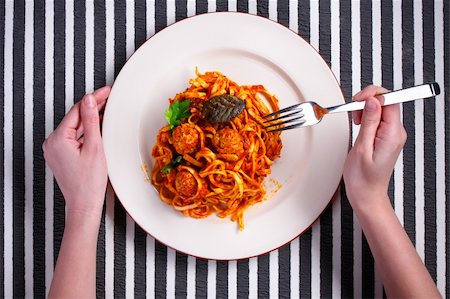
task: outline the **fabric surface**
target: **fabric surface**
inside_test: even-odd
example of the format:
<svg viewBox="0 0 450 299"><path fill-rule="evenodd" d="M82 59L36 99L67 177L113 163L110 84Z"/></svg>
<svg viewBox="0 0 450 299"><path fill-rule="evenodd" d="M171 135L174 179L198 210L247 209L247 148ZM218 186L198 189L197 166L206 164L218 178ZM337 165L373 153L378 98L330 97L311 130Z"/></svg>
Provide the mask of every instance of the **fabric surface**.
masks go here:
<svg viewBox="0 0 450 299"><path fill-rule="evenodd" d="M444 92L434 100L412 102L403 105L403 119L408 135L408 140L396 166L389 190L389 194L398 216L444 297L450 298L450 202L450 97L450 3L444 0L428 1L387 0L383 1L209 1L129 1L42 1L0 1L0 137L0 196L3 200L0 205L0 297L43 298L48 291L64 228L64 201L51 173L44 163L41 146L45 138L59 123L67 110L87 92L113 82L126 60L145 40L169 25L188 16L215 11L239 11L269 18L288 27L313 45L331 67L347 99L368 84L382 85L390 90L437 80ZM97 296L101 298L166 297L253 298L384 297L383 288L364 236L347 200L343 185L332 203L310 229L286 246L267 254L249 259L229 262L198 259L174 251L148 236L126 213L110 187L107 192L105 210L99 237L97 268ZM356 136L358 128L352 126L352 137Z"/></svg>

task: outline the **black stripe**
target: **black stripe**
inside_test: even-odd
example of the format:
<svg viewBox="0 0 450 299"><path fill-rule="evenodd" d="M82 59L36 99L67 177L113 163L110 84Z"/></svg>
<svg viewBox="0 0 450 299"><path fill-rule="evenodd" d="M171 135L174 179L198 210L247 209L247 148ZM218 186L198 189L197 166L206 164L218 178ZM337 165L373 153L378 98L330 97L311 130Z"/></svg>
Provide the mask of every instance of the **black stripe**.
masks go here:
<svg viewBox="0 0 450 299"><path fill-rule="evenodd" d="M308 1L299 1L298 8L298 29L299 35L307 41L309 42L310 40L310 2Z"/></svg>
<svg viewBox="0 0 450 299"><path fill-rule="evenodd" d="M353 213L352 208L348 200L344 184L341 184L341 189L340 193L341 197L341 269L341 297L346 298L353 297L354 292L353 279L354 281L353 264L353 232L354 228L353 221ZM351 0L339 1L340 21L340 83L345 99L350 101L352 97L352 56L351 13ZM351 129L351 113L349 119L349 126ZM351 144L351 138L349 138L349 147Z"/></svg>
<svg viewBox="0 0 450 299"><path fill-rule="evenodd" d="M146 40L147 39L146 34L146 1L144 0L136 0L135 3L135 14L134 18L135 26L135 49L138 49Z"/></svg>
<svg viewBox="0 0 450 299"><path fill-rule="evenodd" d="M372 53L373 49L372 40L372 2L366 1L361 7L361 30L361 86L364 87L373 83L373 64ZM374 259L364 234L362 236L361 248L362 254L362 293L363 297L374 297L374 282L375 278L374 269Z"/></svg>
<svg viewBox="0 0 450 299"><path fill-rule="evenodd" d="M278 267L279 277L278 281L279 285L279 298L290 298L291 280L291 274L290 276L291 268L291 263L290 258L291 252L290 243L278 249Z"/></svg>
<svg viewBox="0 0 450 299"><path fill-rule="evenodd" d="M126 258L126 213L123 207L117 197L115 197L114 212L114 297L122 298L125 297L126 273L126 266L125 262ZM114 17L115 43L114 47L115 53L115 59L114 63L115 69L115 77L117 76L126 61L126 1L117 1L114 6Z"/></svg>
<svg viewBox="0 0 450 299"><path fill-rule="evenodd" d="M85 58L86 36L86 14L85 1L74 1L74 101L80 101L85 94L85 70Z"/></svg>
<svg viewBox="0 0 450 299"><path fill-rule="evenodd" d="M197 0L196 3L196 14L202 14L208 12L208 4L207 0Z"/></svg>
<svg viewBox="0 0 450 299"><path fill-rule="evenodd" d="M106 84L106 63L105 59L106 55L106 23L105 0L96 0L94 3L94 78L94 89L98 89ZM105 298L105 254L106 256L105 247L105 220L106 210L105 206L103 208L98 237L97 248L96 273L96 288L97 298Z"/></svg>
<svg viewBox="0 0 450 299"><path fill-rule="evenodd" d="M183 19L187 17L187 1L185 0L175 0L175 11L176 21L182 20Z"/></svg>
<svg viewBox="0 0 450 299"><path fill-rule="evenodd" d="M0 2L0 71L0 83L0 110L1 108L0 117L0 149L2 149L0 152L0 198L3 199L0 204L0 215L2 215L0 218L0 246L2 250L0 252L0 261L1 265L3 265L0 269L0 297L5 298L4 289L4 250L5 252L4 243L4 181L5 177L4 168L4 103L4 97L5 93L4 88L5 83L4 79L4 61L5 39L5 1Z"/></svg>
<svg viewBox="0 0 450 299"><path fill-rule="evenodd" d="M242 260L238 260L237 263L237 297L240 298L248 298L249 294L249 259L246 259Z"/></svg>
<svg viewBox="0 0 450 299"><path fill-rule="evenodd" d="M208 268L208 264L207 260L206 260L198 258L196 260L196 275L195 279L196 283L195 289L196 291L196 295L195 293L196 298L206 298L207 296L207 282Z"/></svg>
<svg viewBox="0 0 450 299"><path fill-rule="evenodd" d="M217 261L216 266L216 298L219 299L224 299L228 298L228 262L224 261Z"/></svg>
<svg viewBox="0 0 450 299"><path fill-rule="evenodd" d="M57 127L65 115L65 101L66 97L65 92L66 89L65 74L65 4L54 5L54 39L53 43L54 51L53 70L54 74L53 79L54 86L53 91L53 118L54 128ZM55 180L53 182L53 237L53 263L55 264L58 256L64 230L65 222L65 202L62 194ZM78 27L74 27L74 31L78 30ZM80 80L75 80L75 84ZM84 76L83 78L83 85L84 83Z"/></svg>
<svg viewBox="0 0 450 299"><path fill-rule="evenodd" d="M269 0L259 0L261 1L257 1L257 13L260 17L261 16L268 18L269 16Z"/></svg>
<svg viewBox="0 0 450 299"><path fill-rule="evenodd" d="M159 1L157 5L155 5L155 33L157 33L161 30L165 28L167 25L167 5L165 1Z"/></svg>
<svg viewBox="0 0 450 299"><path fill-rule="evenodd" d="M373 83L373 66L372 53L373 49L372 40L372 1L365 1L361 3L360 10L360 32L361 40L360 44L361 50L361 86L364 87ZM362 283L362 296L365 298L369 298L374 297L374 281L375 277L374 272L374 260L368 244L364 234L362 234L361 251Z"/></svg>
<svg viewBox="0 0 450 299"><path fill-rule="evenodd" d="M248 0L237 0L237 11L240 12L248 13Z"/></svg>
<svg viewBox="0 0 450 299"><path fill-rule="evenodd" d="M287 0L278 0L277 5L277 17L278 23L279 23L289 28L289 1Z"/></svg>
<svg viewBox="0 0 450 299"><path fill-rule="evenodd" d="M311 298L311 246L312 230L311 228L301 235L299 239L300 271L300 285L299 289L300 293L300 298Z"/></svg>
<svg viewBox="0 0 450 299"><path fill-rule="evenodd" d="M261 298L269 298L270 292L270 264L269 266L270 260L270 255L269 253L258 257L258 266L257 270L258 278L258 297Z"/></svg>
<svg viewBox="0 0 450 299"><path fill-rule="evenodd" d="M390 90L394 89L393 82L393 11L393 7L392 0L388 0L381 3L381 44L382 82L382 86ZM394 175L392 175L389 183L388 190L388 194L392 205L394 205Z"/></svg>
<svg viewBox="0 0 450 299"><path fill-rule="evenodd" d="M45 5L44 1L34 1L34 44L33 89L33 293L36 298L40 298L45 297L46 292L45 285L45 174L45 162L43 158L42 145L45 139L45 70L45 38ZM55 4L55 26L56 20L60 15L59 11L61 7ZM55 47L55 61L59 54Z"/></svg>
<svg viewBox="0 0 450 299"><path fill-rule="evenodd" d="M178 298L186 298L187 294L187 262L188 258L187 255L186 255L182 253L176 252L176 263L175 284L175 297Z"/></svg>
<svg viewBox="0 0 450 299"><path fill-rule="evenodd" d="M322 298L330 298L332 295L332 271L333 245L332 206L331 203L320 217L320 293ZM319 50L322 57L324 58L328 65L331 65L331 15L330 2L329 0L319 1Z"/></svg>
<svg viewBox="0 0 450 299"><path fill-rule="evenodd" d="M134 272L134 298L144 298L146 293L146 287L147 283L146 276L146 264L147 250L146 246L147 240L147 234L139 225L135 224L135 228L134 245L135 249ZM137 0L135 3L135 49L138 49L146 40L146 4L145 0Z"/></svg>
<svg viewBox="0 0 450 299"><path fill-rule="evenodd" d="M449 1L444 1L444 14L443 18L444 26L444 65L443 69L448 71L444 71L444 89L445 111L445 195L446 203L445 208L446 222L446 226L445 230L446 234L445 248L446 256L446 265L445 269L446 285L445 297L450 299L450 74L448 70L450 70L450 5Z"/></svg>
<svg viewBox="0 0 450 299"><path fill-rule="evenodd" d="M24 213L25 191L25 179L24 130L24 62L25 18L25 1L14 1L14 8L13 39L13 150L13 226L14 230L13 237L13 293L14 297L25 297L25 282L24 277L25 273L24 256Z"/></svg>
<svg viewBox="0 0 450 299"><path fill-rule="evenodd" d="M228 0L217 0L216 3L216 11L219 12L228 11Z"/></svg>
<svg viewBox="0 0 450 299"><path fill-rule="evenodd" d="M134 278L134 298L144 298L146 293L146 287L147 283L146 276L147 270L146 266L147 248L146 250L147 235L145 231L143 231L141 227L139 227L136 223L135 228L135 236L134 243L135 247Z"/></svg>
<svg viewBox="0 0 450 299"><path fill-rule="evenodd" d="M403 104L403 123L408 137L403 150L403 182L404 186L403 197L404 203L403 207L404 213L404 227L413 244L416 242L415 226L415 190L416 186L415 181L415 102L408 102ZM402 73L403 87L408 87L413 86L415 82L414 77L414 33L413 0L405 1L402 1Z"/></svg>
<svg viewBox="0 0 450 299"><path fill-rule="evenodd" d="M300 298L311 298L311 237L312 239L311 231L311 227L307 231L302 234L299 238L299 258L300 266L299 289L299 294ZM299 1L298 6L298 29L299 35L309 42L310 40L310 1Z"/></svg>
<svg viewBox="0 0 450 299"><path fill-rule="evenodd" d="M424 103L424 197L425 203L424 207L425 213L425 263L434 281L436 281L436 143L435 112L435 100L425 100ZM423 74L424 82L434 82L435 78L435 63L434 14L434 1L422 1L423 17Z"/></svg>
<svg viewBox="0 0 450 299"><path fill-rule="evenodd" d="M160 243L159 241L155 240L155 261L154 259L155 267L155 295L154 293L155 298L166 298L167 270L167 247Z"/></svg>

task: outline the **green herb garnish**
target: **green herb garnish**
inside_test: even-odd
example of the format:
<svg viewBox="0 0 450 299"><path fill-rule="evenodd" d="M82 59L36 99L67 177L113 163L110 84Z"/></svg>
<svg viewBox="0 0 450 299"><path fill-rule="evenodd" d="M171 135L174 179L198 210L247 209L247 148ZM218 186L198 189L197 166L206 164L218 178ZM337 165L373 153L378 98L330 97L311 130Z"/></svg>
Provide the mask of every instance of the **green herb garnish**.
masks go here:
<svg viewBox="0 0 450 299"><path fill-rule="evenodd" d="M164 174L168 174L171 170L176 168L179 164L180 165L183 160L183 156L180 155L176 157L170 162L165 166L161 168L161 172Z"/></svg>
<svg viewBox="0 0 450 299"><path fill-rule="evenodd" d="M186 100L179 101L181 100L178 100L174 101L165 112L165 116L170 126L170 130L177 126L181 124L181 120L191 115L189 108L190 104L190 100Z"/></svg>

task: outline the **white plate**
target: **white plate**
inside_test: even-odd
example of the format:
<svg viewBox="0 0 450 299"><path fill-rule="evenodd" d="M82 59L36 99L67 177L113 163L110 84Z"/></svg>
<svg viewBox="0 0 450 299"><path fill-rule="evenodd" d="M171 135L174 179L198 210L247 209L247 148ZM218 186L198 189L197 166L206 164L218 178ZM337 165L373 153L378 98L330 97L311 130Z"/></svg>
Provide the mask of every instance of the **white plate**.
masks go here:
<svg viewBox="0 0 450 299"><path fill-rule="evenodd" d="M137 50L122 69L113 86L104 115L103 136L110 180L118 197L128 213L145 231L164 244L182 252L199 257L224 260L245 258L259 255L278 248L296 238L316 220L328 204L339 184L348 147L349 133L348 116L344 114L326 116L321 123L313 127L286 131L282 135L283 148L280 157L272 167L272 174L264 181L270 199L252 207L245 213L245 231L239 231L235 222L213 216L199 220L186 217L161 201L155 188L146 181L140 166L145 162L151 170L153 163L151 152L158 131L165 123L164 112L168 106L168 99L188 87L188 80L195 76L195 66L201 71L219 71L241 85L262 84L279 98L281 107L308 100L315 100L326 106L339 104L344 102L341 90L331 71L317 52L306 42L293 32L281 25L264 18L240 13L214 13L191 17L170 26L154 36ZM276 193L273 180L283 185Z"/></svg>

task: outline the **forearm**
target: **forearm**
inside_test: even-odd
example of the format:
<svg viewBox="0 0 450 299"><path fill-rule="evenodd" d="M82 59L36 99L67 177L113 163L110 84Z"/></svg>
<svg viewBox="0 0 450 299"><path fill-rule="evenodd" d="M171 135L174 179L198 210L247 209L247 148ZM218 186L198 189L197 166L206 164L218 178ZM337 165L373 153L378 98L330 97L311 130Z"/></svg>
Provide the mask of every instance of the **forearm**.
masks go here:
<svg viewBox="0 0 450 299"><path fill-rule="evenodd" d="M68 212L66 222L63 239L61 245L49 294L49 298L95 298L96 294L96 252L99 226L101 214L97 213L88 215L79 213L74 213Z"/></svg>
<svg viewBox="0 0 450 299"><path fill-rule="evenodd" d="M394 212L392 208L388 196L376 206L369 208L360 207L354 209L365 235L372 252L378 270L380 274L388 296L395 298L431 298L440 297L435 284L417 253L414 247Z"/></svg>

